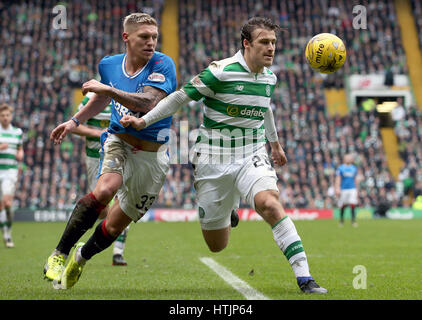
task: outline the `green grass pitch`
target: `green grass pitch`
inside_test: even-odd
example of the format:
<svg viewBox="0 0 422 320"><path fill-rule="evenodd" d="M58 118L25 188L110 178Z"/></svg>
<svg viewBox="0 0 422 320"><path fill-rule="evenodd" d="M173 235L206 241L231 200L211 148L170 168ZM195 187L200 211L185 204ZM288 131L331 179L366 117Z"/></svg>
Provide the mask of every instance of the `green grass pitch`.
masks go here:
<svg viewBox="0 0 422 320"><path fill-rule="evenodd" d="M209 252L203 239L198 222L152 222L132 224L128 234L125 257L128 262L128 267L116 267L111 265L112 247L101 253L88 262L78 283L71 290L54 290L50 282L44 281L42 272L45 261L57 243L64 228L64 223L39 223L17 222L13 225L14 249L6 249L4 245L0 245L0 300L201 300L240 300L245 298L198 259L202 257L210 257L271 300L375 300L422 300L422 240L421 236L422 219L409 220L359 220L359 228L352 228L349 219L341 229L336 220L294 221L301 237L307 254L311 272L318 283L330 290L327 295L318 296L302 294L297 287L294 275L287 261L274 242L270 228L263 221L241 221L238 227L232 230L229 246L219 254ZM366 289L354 288L354 283L363 284L363 270L353 273L355 266L363 266L366 271ZM86 241L93 228L81 240Z"/></svg>

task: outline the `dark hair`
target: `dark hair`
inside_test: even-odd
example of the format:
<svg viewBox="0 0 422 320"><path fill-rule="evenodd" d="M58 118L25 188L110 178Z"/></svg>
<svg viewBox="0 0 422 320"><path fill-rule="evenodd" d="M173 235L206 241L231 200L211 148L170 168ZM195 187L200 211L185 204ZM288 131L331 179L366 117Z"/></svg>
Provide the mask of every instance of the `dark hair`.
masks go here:
<svg viewBox="0 0 422 320"><path fill-rule="evenodd" d="M250 43L252 40L252 33L255 29L260 28L277 31L281 29L282 28L278 25L272 22L273 21L268 18L258 17L252 17L242 26L241 31L241 40L242 50L244 50L243 40L245 39L249 41Z"/></svg>

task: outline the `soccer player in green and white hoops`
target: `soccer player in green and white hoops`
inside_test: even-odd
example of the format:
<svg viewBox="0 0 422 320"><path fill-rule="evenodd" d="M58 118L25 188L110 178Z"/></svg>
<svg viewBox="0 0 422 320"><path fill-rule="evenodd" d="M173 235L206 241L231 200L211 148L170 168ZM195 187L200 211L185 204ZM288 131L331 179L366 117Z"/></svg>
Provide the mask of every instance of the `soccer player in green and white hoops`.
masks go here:
<svg viewBox="0 0 422 320"><path fill-rule="evenodd" d="M24 154L22 144L22 130L13 126L11 123L13 116L13 108L7 104L0 104L0 197L1 201L0 206L0 224L3 234L4 241L7 248L13 248L14 244L12 240L11 231L12 222L13 218L12 205L18 177L18 162L22 161Z"/></svg>
<svg viewBox="0 0 422 320"><path fill-rule="evenodd" d="M101 147L100 136L104 130L108 129L111 113L111 103L104 110L92 118L86 121L86 125L80 125L72 132L85 137L86 141L86 165L89 191L93 191L96 185L98 178L100 154L99 151ZM118 237L114 243L112 265L119 266L126 266L127 264L123 256L127 234L129 229L129 225ZM83 108L94 94L93 92L88 92L78 107L78 111ZM102 219L105 218L109 207L111 207L112 202L105 208L98 218Z"/></svg>
<svg viewBox="0 0 422 320"><path fill-rule="evenodd" d="M273 62L276 38L276 31L279 27L267 18L254 17L247 21L243 26L241 31L242 49L230 58L213 62L204 70L181 89L163 99L156 107L141 118L126 116L120 120L125 127L130 125L139 130L175 112L182 106L193 100L204 99L204 120L200 128L193 158L195 183L199 207L199 217L204 238L211 252L221 251L227 246L230 233L230 214L239 204L240 197L244 198L262 217L272 228L274 240L287 258L294 272L300 289L307 293L328 293L326 289L319 286L310 274L307 258L299 235L291 219L286 214L279 200L276 174L269 161L265 146L265 137L269 140L272 152L272 158L275 164L284 165L287 161L285 154L279 142L271 108L270 99L276 84L276 77L268 68Z"/></svg>

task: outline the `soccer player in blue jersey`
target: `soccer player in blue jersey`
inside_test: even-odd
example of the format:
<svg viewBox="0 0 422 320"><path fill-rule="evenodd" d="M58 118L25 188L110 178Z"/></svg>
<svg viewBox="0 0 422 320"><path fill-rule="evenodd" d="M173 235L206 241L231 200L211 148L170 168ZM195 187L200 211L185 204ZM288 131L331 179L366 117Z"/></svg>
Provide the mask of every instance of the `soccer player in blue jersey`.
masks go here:
<svg viewBox="0 0 422 320"><path fill-rule="evenodd" d="M353 163L353 156L350 154L346 154L344 157L344 163L340 165L336 171L335 188L335 193L339 200L338 204L340 208L340 226L344 226L344 214L346 206L350 206L351 210L351 216L352 226L357 227L357 224L355 220L355 208L358 203L358 195L356 178L357 176L357 167Z"/></svg>
<svg viewBox="0 0 422 320"><path fill-rule="evenodd" d="M157 21L146 13L135 13L126 17L123 23L124 31L122 36L126 46L126 53L104 57L99 64L99 73L102 81L91 80L83 84L82 93L92 92L96 93L83 108L68 121L60 125L53 130L50 138L58 145L68 133L73 131L78 125L102 111L111 101L113 105L109 128L101 137L101 158L98 181L94 190L80 199L74 209L56 248L48 259L44 269L46 278L60 284L61 288L69 289L78 281L86 261L96 254L108 248L129 224L140 219L154 202L164 182L170 164L166 144L172 117L165 118L144 130L139 131L131 127L125 128L120 123L120 119L125 115L141 116L153 108L163 98L176 90L176 72L173 60L165 54L155 51L158 35ZM76 243L85 232L93 226L100 213L117 194L117 197L107 215L106 219L99 223L94 232L86 244ZM69 257L70 250L75 244L75 248ZM65 268L67 256L69 261Z"/></svg>

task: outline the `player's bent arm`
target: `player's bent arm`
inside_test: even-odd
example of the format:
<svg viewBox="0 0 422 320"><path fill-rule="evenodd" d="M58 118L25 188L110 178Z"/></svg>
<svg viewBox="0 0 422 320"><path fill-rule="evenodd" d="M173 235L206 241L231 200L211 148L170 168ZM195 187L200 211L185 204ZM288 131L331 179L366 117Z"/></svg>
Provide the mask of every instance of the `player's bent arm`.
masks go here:
<svg viewBox="0 0 422 320"><path fill-rule="evenodd" d="M146 113L153 109L157 104L162 99L167 96L166 92L160 89L150 86L144 86L144 92L140 93L133 93L127 92L111 87L110 87L109 91L108 96L134 112L139 112Z"/></svg>
<svg viewBox="0 0 422 320"><path fill-rule="evenodd" d="M90 98L86 105L75 114L74 117L75 118L81 123L82 123L95 116L101 112L110 104L111 100L111 98L105 95L94 94L92 98Z"/></svg>
<svg viewBox="0 0 422 320"><path fill-rule="evenodd" d="M337 175L335 178L335 189L336 193L340 193L341 178L340 175Z"/></svg>
<svg viewBox="0 0 422 320"><path fill-rule="evenodd" d="M264 125L266 136L269 142L278 142L278 136L275 124L274 119L273 113L271 107L268 107L264 115Z"/></svg>
<svg viewBox="0 0 422 320"><path fill-rule="evenodd" d="M93 117L99 113L104 110L111 100L108 96L95 94L88 102L85 107L80 110L69 120L59 125L52 131L50 135L50 139L54 142L55 145L60 144L69 132L73 132L77 128L81 122L84 122Z"/></svg>
<svg viewBox="0 0 422 320"><path fill-rule="evenodd" d="M79 125L79 126L74 129L73 129L72 133L76 134L80 136L91 137L100 137L103 131L103 130L94 129L86 126L84 125Z"/></svg>

